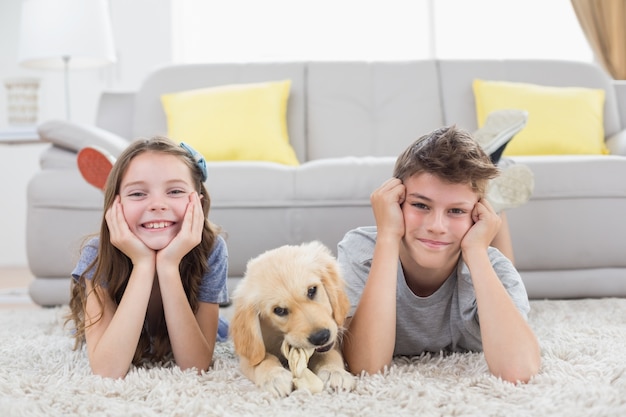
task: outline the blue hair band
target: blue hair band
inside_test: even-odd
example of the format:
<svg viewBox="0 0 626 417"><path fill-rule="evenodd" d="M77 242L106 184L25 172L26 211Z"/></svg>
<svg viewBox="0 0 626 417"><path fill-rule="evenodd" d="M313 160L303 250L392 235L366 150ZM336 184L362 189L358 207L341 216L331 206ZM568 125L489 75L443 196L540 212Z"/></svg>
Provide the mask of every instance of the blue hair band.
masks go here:
<svg viewBox="0 0 626 417"><path fill-rule="evenodd" d="M180 146L189 153L192 158L196 163L202 174L202 182L206 181L208 177L207 167L205 158L198 152L189 145L181 141Z"/></svg>

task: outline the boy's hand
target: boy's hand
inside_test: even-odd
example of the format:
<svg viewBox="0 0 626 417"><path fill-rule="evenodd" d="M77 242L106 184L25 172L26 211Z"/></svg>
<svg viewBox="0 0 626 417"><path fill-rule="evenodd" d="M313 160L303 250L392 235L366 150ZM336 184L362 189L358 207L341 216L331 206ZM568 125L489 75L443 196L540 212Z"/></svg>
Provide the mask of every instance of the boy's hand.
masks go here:
<svg viewBox="0 0 626 417"><path fill-rule="evenodd" d="M401 207L402 203L405 201L406 189L401 180L397 178L391 178L385 182L371 194L370 199L377 227L377 234L379 238L382 236L391 236L399 240L404 236L405 232L404 218Z"/></svg>
<svg viewBox="0 0 626 417"><path fill-rule="evenodd" d="M183 257L201 242L204 223L205 220L199 196L196 192L192 192L189 196L189 200L180 230L174 239L164 248L158 251L157 262L162 261L170 261L178 265Z"/></svg>
<svg viewBox="0 0 626 417"><path fill-rule="evenodd" d="M144 244L130 229L124 215L122 205L120 201L120 196L118 195L111 206L107 211L105 215L105 219L110 233L110 240L112 244L130 258L134 265L143 260L149 260L154 263L155 252Z"/></svg>
<svg viewBox="0 0 626 417"><path fill-rule="evenodd" d="M462 239L461 246L464 253L474 249L486 250L498 232L502 221L500 217L494 210L490 204L486 199L481 199L474 207L472 213L473 224Z"/></svg>

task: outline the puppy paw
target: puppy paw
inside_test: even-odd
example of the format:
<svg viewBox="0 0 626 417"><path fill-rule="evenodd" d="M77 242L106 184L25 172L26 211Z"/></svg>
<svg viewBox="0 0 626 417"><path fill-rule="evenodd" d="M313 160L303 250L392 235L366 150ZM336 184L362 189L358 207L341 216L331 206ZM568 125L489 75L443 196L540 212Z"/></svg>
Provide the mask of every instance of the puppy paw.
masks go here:
<svg viewBox="0 0 626 417"><path fill-rule="evenodd" d="M350 391L354 390L356 386L356 378L346 370L340 368L326 367L319 370L318 377L324 382L324 386L328 389L335 392Z"/></svg>
<svg viewBox="0 0 626 417"><path fill-rule="evenodd" d="M293 390L293 381L291 372L283 368L275 368L266 375L263 379L258 382L259 387L277 397L287 397Z"/></svg>

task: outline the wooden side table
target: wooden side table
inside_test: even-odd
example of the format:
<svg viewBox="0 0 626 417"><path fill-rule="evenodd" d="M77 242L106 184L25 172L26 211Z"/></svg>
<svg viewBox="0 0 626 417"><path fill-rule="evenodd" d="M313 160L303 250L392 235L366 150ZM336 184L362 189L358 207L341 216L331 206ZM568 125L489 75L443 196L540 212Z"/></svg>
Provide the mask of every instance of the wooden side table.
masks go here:
<svg viewBox="0 0 626 417"><path fill-rule="evenodd" d="M15 145L37 143L41 143L45 142L39 137L35 126L12 126L8 127L0 128L0 144Z"/></svg>

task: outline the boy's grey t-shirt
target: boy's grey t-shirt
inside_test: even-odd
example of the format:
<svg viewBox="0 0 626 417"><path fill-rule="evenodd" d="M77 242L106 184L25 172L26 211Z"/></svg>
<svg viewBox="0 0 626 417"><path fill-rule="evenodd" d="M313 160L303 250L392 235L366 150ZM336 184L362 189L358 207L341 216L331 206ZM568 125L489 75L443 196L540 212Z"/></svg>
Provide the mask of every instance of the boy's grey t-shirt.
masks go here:
<svg viewBox="0 0 626 417"><path fill-rule="evenodd" d="M408 356L417 355L424 352L455 351L482 351L482 347L475 293L468 267L460 258L457 268L435 293L427 297L416 296L409 288L405 280L402 268L398 260L396 307L396 341L393 356L403 355ZM346 289L351 305L349 316L353 315L359 301L370 271L377 233L376 226L359 228L348 232L338 246L338 258L346 283ZM527 318L530 307L525 287L518 272L509 260L495 248L489 248L488 254L495 271L506 290L523 316Z"/></svg>

